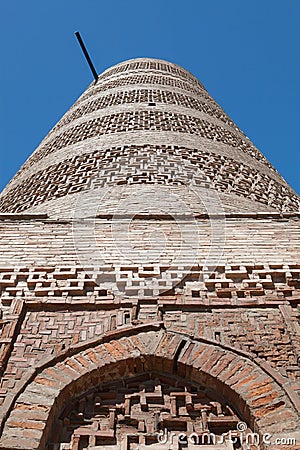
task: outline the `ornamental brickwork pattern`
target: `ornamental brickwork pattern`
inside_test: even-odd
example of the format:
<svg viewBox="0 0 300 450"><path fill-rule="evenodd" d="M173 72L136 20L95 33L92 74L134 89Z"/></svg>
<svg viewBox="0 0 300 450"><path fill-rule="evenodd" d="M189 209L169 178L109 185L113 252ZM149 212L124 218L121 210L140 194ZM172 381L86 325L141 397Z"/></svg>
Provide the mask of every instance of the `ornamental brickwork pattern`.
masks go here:
<svg viewBox="0 0 300 450"><path fill-rule="evenodd" d="M239 420L229 406L213 398L212 394L196 386L189 385L183 380L179 380L166 379L160 380L153 374L151 379L144 377L117 384L113 383L105 385L100 392L92 392L88 395L78 399L76 404L67 405L55 428L53 435L53 442L69 441L70 445L64 447L71 450L78 444L78 449L81 442L84 446L95 445L109 445L113 450L118 448L118 444L130 449L150 446L156 442L153 436L155 432L165 431L161 434L161 442L165 438L164 434L168 434L177 426L177 440L181 430L188 431L194 433L214 432L220 438L220 434L235 428ZM51 444L48 449L55 450L55 444ZM203 438L203 444L207 443L208 439ZM61 435L56 434L58 428Z"/></svg>
<svg viewBox="0 0 300 450"><path fill-rule="evenodd" d="M202 138L203 148L186 147L196 155L188 155L187 161L193 161L199 173L210 182L225 176L226 180L220 180L223 186L212 184L215 189L249 197L255 203L259 202L281 211L299 211L298 198L272 166L208 94L201 84L193 76L174 66L167 68L165 63L144 64L132 62L107 71L101 76L96 86L92 85L53 129L7 187L2 196L0 206L3 212L19 212L52 198L60 197L81 190L75 177L73 184L72 169L73 162L66 157L63 166L55 164L58 154L65 153L75 145L82 143L81 150L86 153L85 142L88 146L92 139L112 136L111 142L118 143L130 140L130 136L140 136L140 140L155 140L144 133L153 132L166 135L166 140L179 140L191 136L195 143ZM42 194L32 195L32 184L39 185L39 179L31 176L45 176L39 169L39 164L47 160L46 173L51 172L51 180L57 171L58 176L71 170L71 177L67 179L66 186L54 183L51 189L43 181L40 187ZM134 174L133 183L165 183L165 178L173 179L173 173L166 167L167 174L157 179L144 168L141 175ZM238 157L240 165L223 175L223 170L227 160L232 167ZM218 144L223 144L219 151L221 169L218 162L210 158L216 158L210 144L218 150ZM160 173L160 160L151 160L153 172ZM118 172L123 170L121 165L113 168L113 177L118 177ZM264 171L267 177L263 182L255 172ZM107 177L101 173L103 184L107 183ZM185 177L184 184L189 184L189 177ZM147 158L142 153L141 157L146 164ZM159 88L153 89L154 84L159 82ZM203 160L197 161L200 155L205 155ZM253 175L258 179L254 181L254 190L252 181ZM213 176L208 175L213 167ZM112 80L107 85L106 78ZM158 138L158 146L163 145ZM128 182L123 180L116 180L121 183ZM241 174L235 179L235 173ZM156 70L156 76L151 73ZM244 169L243 158L246 164ZM172 90L168 87L172 84Z"/></svg>
<svg viewBox="0 0 300 450"><path fill-rule="evenodd" d="M137 112L126 112L94 119L71 128L62 133L39 149L30 159L30 163L33 164L51 153L69 145L103 134L118 133L129 131L151 130L156 131L168 131L193 134L212 140L230 145L244 151L254 158L264 162L272 169L272 166L266 162L264 156L253 147L243 140L238 138L232 133L227 130L203 120L190 116L153 111L139 111Z"/></svg>
<svg viewBox="0 0 300 450"><path fill-rule="evenodd" d="M62 126L67 124L80 117L98 110L114 105L133 103L148 103L148 106L157 106L152 103L161 103L178 105L197 110L221 120L229 125L234 126L234 124L230 118L223 112L221 108L208 104L203 99L202 101L197 98L174 92L165 90L153 89L138 89L140 90L133 89L106 95L91 101L85 102L82 106L80 101L77 108L71 110L69 114L65 115L53 129L54 132Z"/></svg>
<svg viewBox="0 0 300 450"><path fill-rule="evenodd" d="M118 64L101 74L96 84L92 83L50 132L0 195L0 450L266 450L300 450L300 199L270 163L213 99L194 76L180 67L164 61L143 58ZM250 448L244 437L256 436Z"/></svg>
<svg viewBox="0 0 300 450"><path fill-rule="evenodd" d="M129 146L95 151L91 154L79 155L52 166L29 177L22 184L22 194L19 185L11 189L8 194L0 199L0 207L3 211L20 212L32 206L38 205L48 200L63 197L71 193L75 193L86 189L91 180L99 187L129 184L145 183L149 184L186 185L187 181L191 185L212 185L216 191L246 197L282 211L298 211L300 203L298 197L290 193L288 189L269 177L246 165L213 153L187 148L146 145L142 147L136 146Z"/></svg>

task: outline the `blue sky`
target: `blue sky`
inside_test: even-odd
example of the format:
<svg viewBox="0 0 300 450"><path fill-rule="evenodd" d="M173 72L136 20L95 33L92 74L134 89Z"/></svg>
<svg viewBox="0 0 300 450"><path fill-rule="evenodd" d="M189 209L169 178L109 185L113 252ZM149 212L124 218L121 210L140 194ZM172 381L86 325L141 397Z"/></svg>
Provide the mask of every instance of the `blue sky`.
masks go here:
<svg viewBox="0 0 300 450"><path fill-rule="evenodd" d="M74 31L80 31L87 45L98 72L123 60L136 57L154 57L171 61L185 67L200 79L214 98L273 164L300 195L300 180L298 175L300 159L299 145L300 101L300 0L129 0L53 0L48 2L39 0L12 0L1 2L0 11L1 62L0 67L0 131L1 135L0 190L2 189L47 133L90 83L92 77L74 35Z"/></svg>

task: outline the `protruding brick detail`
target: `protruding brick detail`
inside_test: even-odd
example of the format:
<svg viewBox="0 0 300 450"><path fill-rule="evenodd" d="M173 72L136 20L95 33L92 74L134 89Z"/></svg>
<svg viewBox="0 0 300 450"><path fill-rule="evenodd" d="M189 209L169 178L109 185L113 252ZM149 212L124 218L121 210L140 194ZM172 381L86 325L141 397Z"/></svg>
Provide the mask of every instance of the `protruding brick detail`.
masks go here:
<svg viewBox="0 0 300 450"><path fill-rule="evenodd" d="M229 406L221 400L213 397L213 393L201 386L186 382L186 380L176 380L172 377L163 376L161 381L157 373L148 373L118 382L105 383L98 392L94 390L85 396L77 400L76 404L67 404L64 411L54 425L49 449L54 449L56 444L60 443L70 428L74 429L73 434L68 440L73 443L77 439L80 443L102 445L113 446L115 442L125 448L129 448L135 443L144 441L148 445L158 443L154 436L162 430L167 430L167 434L173 432L173 425L179 425L190 432L213 431L220 437L220 430L227 432L235 427L240 420ZM157 412L158 403L161 408L161 413ZM93 425L86 425L89 421ZM130 434L127 433L130 426Z"/></svg>
<svg viewBox="0 0 300 450"><path fill-rule="evenodd" d="M249 450L239 431L271 436L270 442L251 446L251 450L300 449L300 428L300 242L299 237L300 199L276 170L214 100L195 77L180 67L164 61L143 58L118 64L100 75L97 84L93 82L50 132L0 195L0 450L149 450L193 450L205 448L195 442L180 443L180 433L193 434L197 441L208 432L219 438L226 433L225 442L208 446L212 450L233 450L228 433L241 441L236 447ZM173 438L172 444L158 444L158 434L165 428Z"/></svg>
<svg viewBox="0 0 300 450"><path fill-rule="evenodd" d="M104 94L92 101L80 102L70 110L70 113L65 115L54 128L52 132L80 117L98 110L114 105L130 103L159 103L174 104L193 109L203 112L221 120L229 125L233 125L232 121L222 110L222 109L212 105L208 105L206 102L199 100L195 97L189 96L164 89L136 89L132 88L127 90L124 92L120 92Z"/></svg>
<svg viewBox="0 0 300 450"><path fill-rule="evenodd" d="M245 420L250 428L267 433L270 429L283 432L296 430L297 415L286 393L271 376L250 360L214 345L189 340L183 335L162 331L143 332L94 346L87 350L75 351L73 356L66 356L59 362L53 361L44 368L40 368L35 378L24 386L21 394L17 394L13 409L5 425L3 435L0 441L0 448L18 448L17 439L23 429L43 431L42 443L48 442L50 432L58 414L63 414L67 404L76 395L80 401L82 393L87 392L98 385L103 386L121 378L127 379L129 384L139 375L147 377L153 373L153 380L162 375L163 379L178 377L176 366L184 366L187 383L195 383L209 390L216 391L226 399L239 417L234 420ZM226 358L231 369L222 371L222 376L216 376L213 368ZM208 407L208 424L218 420ZM32 441L32 447L22 446L31 450L40 448L38 442ZM100 429L98 434L93 432L94 428L87 427L88 435L100 436ZM285 412L282 421L274 415L275 411ZM79 424L78 435L87 435ZM54 421L52 426L46 419L51 416ZM233 426L228 418L225 427ZM192 352L188 351L188 346L192 346ZM289 423L284 419L289 416ZM150 412L149 418L155 416ZM265 419L270 415L269 422ZM56 411L55 416L51 411Z"/></svg>
<svg viewBox="0 0 300 450"><path fill-rule="evenodd" d="M50 154L70 145L98 136L116 133L123 133L130 130L135 131L147 130L176 132L181 133L194 134L206 139L224 143L235 148L235 147L268 166L272 174L272 167L261 153L251 144L230 131L217 125L209 123L208 121L193 116L163 112L142 110L143 111L127 112L100 117L80 124L68 129L55 137L39 148L24 166L24 170L28 165L36 163Z"/></svg>
<svg viewBox="0 0 300 450"><path fill-rule="evenodd" d="M255 203L262 203L280 211L300 211L300 200L264 156L238 128L208 94L201 84L193 76L171 64L157 62L173 70L159 70L156 75L150 74L148 64L141 63L140 69L132 69L137 64L120 65L120 72L108 71L98 81L96 87L90 87L87 91L49 134L20 170L0 198L0 209L5 212L19 212L64 196L66 203L70 194L81 191L95 176L96 171L98 180L102 186L132 183L155 184L177 183L185 185L209 181L212 189L248 198L256 211ZM203 149L175 146L167 149L162 162L160 156L162 141L158 138L157 147L145 145L131 149L117 145L105 149L89 142L94 138L112 135L111 142L120 143L137 134L145 139L145 144L149 144L148 132L154 131L176 136L179 143L183 137L196 144L200 138L203 142ZM70 158L63 158L59 164L55 164L57 153L79 145L86 156L71 151ZM50 165L41 171L40 166L48 157ZM97 152L83 150L86 146L90 148L97 147ZM211 148L211 144L221 152L217 156ZM245 153L250 164L243 163ZM127 92L126 83L133 86ZM153 89L156 82L161 86ZM195 171L191 176L190 169ZM189 168L184 167L188 162Z"/></svg>
<svg viewBox="0 0 300 450"><path fill-rule="evenodd" d="M124 72L140 70L157 71L164 72L176 77L182 78L204 89L203 85L199 81L199 80L186 70L184 70L179 66L169 62L157 60L134 59L134 60L125 62L118 64L112 68L107 69L104 73L100 75L100 79L102 80L113 75L118 75Z"/></svg>
<svg viewBox="0 0 300 450"><path fill-rule="evenodd" d="M145 145L146 146L129 146L95 151L91 154L79 155L49 167L34 174L22 182L22 180L0 200L0 207L3 211L20 212L29 208L43 203L48 200L53 200L85 190L93 177L98 187L147 183L179 186L186 183L187 176L191 185L205 185L210 182L216 191L233 195L241 196L262 203L274 209L299 211L299 201L297 196L291 192L287 200L287 188L279 183L269 176L260 172L244 163L239 163L229 157L225 162L221 156L195 149ZM232 179L232 171L236 171L239 175ZM119 164L121 158L122 165L116 174L116 168ZM155 166L151 163L153 159L157 160ZM22 194L20 194L20 183L22 187ZM188 159L193 159L192 165Z"/></svg>
<svg viewBox="0 0 300 450"><path fill-rule="evenodd" d="M118 266L118 271L112 274L111 267L107 266L96 268L93 277L84 267L71 265L63 267L46 266L42 267L0 267L0 295L3 311L7 310L11 307L21 309L22 302L15 299L26 297L26 302L32 302L32 306L36 303L49 303L49 298L58 305L66 303L68 299L73 299L78 302L98 304L119 304L115 297L117 291L121 295L122 290L117 287L125 283L125 293L129 296L133 280L141 293L147 290L147 277L152 274L162 283L170 268L153 264L144 264L144 266L131 265L130 267ZM197 306L221 306L225 304L233 306L261 306L271 304L276 305L287 300L294 302L300 294L300 264L254 264L225 266L220 264L208 278L203 275L204 267L198 266L186 268L187 275L180 281L180 274L185 268L173 266L171 270L172 278L177 279L176 294L183 296L185 304ZM282 315L291 322L290 333L297 334L298 328L298 318L297 309L282 305L277 312L275 322L282 321ZM161 289L157 286L157 291L152 293L161 297L159 302L162 306L168 302L168 297L175 297L170 292L166 294L166 282ZM13 335L13 324L7 324L2 336L8 338ZM103 289L100 285L105 282L109 274L111 278L110 289ZM89 324L98 321L98 314L90 313ZM279 330L275 337L280 340L281 333L286 334L284 322L283 329ZM80 322L79 318L70 324L70 329L77 327ZM100 319L96 333L101 333L104 325ZM268 322L270 318L267 312L262 315L262 322ZM204 317L199 320L199 327L206 325ZM174 298L171 303L181 304L180 298ZM254 318L251 329L259 335L259 329L255 330ZM131 306L123 311L125 321L125 314L131 312ZM236 322L241 323L243 319L242 315ZM104 223L103 234L108 227ZM53 318L50 322L50 330L54 322ZM9 313L18 315L17 310ZM173 225L169 223L165 226L169 228ZM109 245L109 233L106 241ZM60 230L53 229L54 234ZM253 311L253 317L257 314ZM254 227L253 232L257 232Z"/></svg>

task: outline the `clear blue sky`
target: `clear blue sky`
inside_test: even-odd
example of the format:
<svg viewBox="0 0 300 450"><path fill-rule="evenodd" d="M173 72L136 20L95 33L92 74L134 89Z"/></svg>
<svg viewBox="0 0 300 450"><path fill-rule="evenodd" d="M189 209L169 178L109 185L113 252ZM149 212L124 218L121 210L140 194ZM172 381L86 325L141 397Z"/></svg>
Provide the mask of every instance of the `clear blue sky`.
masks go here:
<svg viewBox="0 0 300 450"><path fill-rule="evenodd" d="M1 25L0 106L0 124L1 142L0 191L52 127L92 80L92 76L87 66L74 35L74 31L80 31L87 45L98 72L123 60L136 57L154 57L174 62L188 69L202 81L210 93L254 143L269 159L300 195L299 162L300 98L300 0L110 0L54 0L50 1L32 0L2 0L0 8Z"/></svg>

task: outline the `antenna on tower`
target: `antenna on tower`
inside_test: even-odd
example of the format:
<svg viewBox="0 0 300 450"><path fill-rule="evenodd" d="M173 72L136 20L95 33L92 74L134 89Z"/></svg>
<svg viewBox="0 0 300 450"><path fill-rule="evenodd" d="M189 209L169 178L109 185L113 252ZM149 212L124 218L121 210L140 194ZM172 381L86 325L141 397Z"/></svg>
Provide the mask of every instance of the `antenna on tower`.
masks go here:
<svg viewBox="0 0 300 450"><path fill-rule="evenodd" d="M98 79L98 75L94 66L89 55L84 43L79 32L78 31L74 33L78 41L85 56L91 70L93 74L96 83Z"/></svg>

